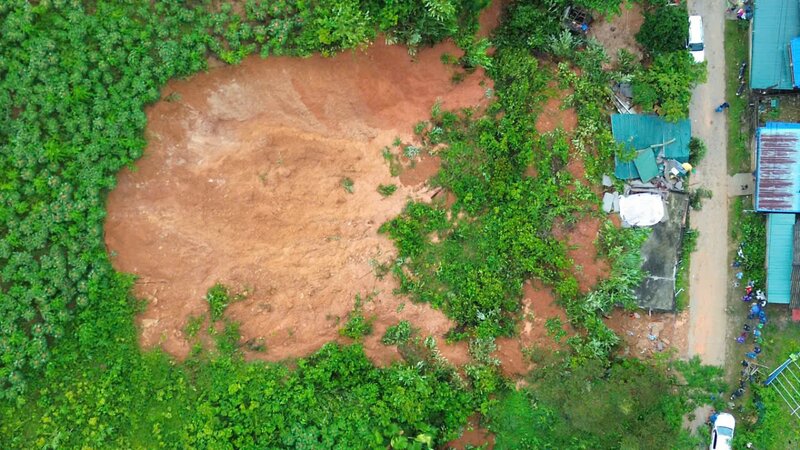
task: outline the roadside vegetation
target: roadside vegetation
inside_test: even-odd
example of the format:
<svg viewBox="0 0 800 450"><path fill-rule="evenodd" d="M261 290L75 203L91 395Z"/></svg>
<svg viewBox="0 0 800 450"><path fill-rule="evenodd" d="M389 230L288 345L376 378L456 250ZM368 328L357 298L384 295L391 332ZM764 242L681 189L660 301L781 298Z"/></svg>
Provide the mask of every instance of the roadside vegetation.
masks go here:
<svg viewBox="0 0 800 450"><path fill-rule="evenodd" d="M688 32L688 13L685 4L673 5L663 2L648 2L645 12L645 20L636 38L648 54L650 62L638 70L633 80L634 101L642 107L643 111L654 111L668 120L675 121L688 117L689 106L693 87L698 83L704 82L706 78L706 63L696 64L685 48Z"/></svg>
<svg viewBox="0 0 800 450"><path fill-rule="evenodd" d="M795 417L789 415L789 408L773 388L763 386L759 383L750 383L737 414L737 432L734 443L736 448L745 446L747 442L751 442L755 448L772 449L778 450L792 447L800 438L800 427ZM766 256L766 219L764 215L752 212L752 202L739 196L731 207L732 225L732 239L737 245L737 254L733 257L740 263L736 270L743 272L742 280L754 280L755 288L765 290L766 282L765 260ZM787 359L791 353L800 351L800 332L795 324L791 322L788 309L782 306L768 308L769 320L762 332L765 340L760 344L762 349L757 362L765 366L759 379L763 381L768 373ZM734 309L738 315L746 315L749 304L741 304L736 295L731 301L735 303ZM740 369L738 358L729 359L730 368L737 376Z"/></svg>
<svg viewBox="0 0 800 450"><path fill-rule="evenodd" d="M689 441L679 419L718 387L718 374L693 367L689 384L678 382L665 362L615 358L612 353L619 339L601 318L617 305L632 306L632 289L642 278L638 248L647 233L605 225L598 245L611 265L611 275L588 294L580 294L564 244L551 235L556 222L569 225L592 213L598 201L591 188L565 170L570 158L582 158L589 181L609 172L616 148L607 119L611 71L602 70L608 56L598 42L566 43L557 57L550 53L564 3L546 6L512 2L492 42L496 52L487 57L487 43L473 39L482 0L452 0L383 2L346 0L316 4L247 1L239 14L228 4L153 2L79 4L63 1L32 3L16 0L0 5L0 184L0 440L5 448L435 448L460 435L468 417L478 411L506 448L547 448L556 441L564 448L675 448ZM380 369L371 364L360 345L326 344L313 355L283 364L245 361L243 350L264 351L263 343L241 343L237 324L225 318L225 307L238 298L220 283L209 290L208 340L198 337L205 315L192 320L185 329L195 345L185 362L177 362L160 351L141 351L134 318L145 306L132 295L133 278L113 271L103 241L104 200L119 170L142 156L146 105L159 99L159 89L167 80L205 70L208 53L232 65L250 54L304 56L318 51L327 55L368 44L380 32L390 41L408 45L410 50L450 37L467 50L464 67L483 65L495 82L496 100L484 111L443 111L437 106L419 133L424 152L441 143L442 169L434 181L455 195L453 207L410 202L401 215L380 228L396 242L400 257L392 268L403 293L441 309L457 322L448 338L470 341L471 362L458 371L443 360L432 337L422 336L409 322L400 322L383 335L386 345L397 345L404 361ZM496 337L516 334L523 280L533 277L552 287L575 329L566 352L549 354L522 391L502 376L493 354ZM551 81L573 90L565 103L578 111L578 127L571 136L560 130L541 135L535 131L535 118ZM697 79L689 68L676 92L656 93L667 117L682 114L683 89ZM357 341L372 331L359 299L340 333ZM586 0L585 5L605 13L616 12L617 2ZM350 193L355 185L342 179L341 187Z"/></svg>
<svg viewBox="0 0 800 450"><path fill-rule="evenodd" d="M750 68L746 67L742 80L738 76L742 62L748 61L749 38L748 27L750 22L726 20L724 26L724 42L726 66L726 100L730 105L728 112L728 150L727 154L728 174L732 174L751 171L750 136L751 132L749 123L751 118L749 105L749 74ZM748 84L741 96L736 94L742 81Z"/></svg>
<svg viewBox="0 0 800 450"><path fill-rule="evenodd" d="M697 448L700 441L681 428L681 416L695 405L704 401L700 396L721 388L722 369L702 367L697 359L686 362L652 364L633 359L613 361L609 366L593 360L578 367L566 368L557 365L541 367L532 373L529 386L519 390L507 391L499 397L488 415L489 428L497 434L496 446L498 450L528 448L625 448L636 449Z"/></svg>

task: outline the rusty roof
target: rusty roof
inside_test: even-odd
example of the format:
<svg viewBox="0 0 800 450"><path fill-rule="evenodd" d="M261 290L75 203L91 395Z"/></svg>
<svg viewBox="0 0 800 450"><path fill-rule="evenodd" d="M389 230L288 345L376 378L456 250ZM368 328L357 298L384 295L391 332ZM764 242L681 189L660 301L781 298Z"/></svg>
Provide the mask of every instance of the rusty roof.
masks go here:
<svg viewBox="0 0 800 450"><path fill-rule="evenodd" d="M760 212L783 213L800 213L800 124L771 122L757 131L757 171L756 178L755 209Z"/></svg>

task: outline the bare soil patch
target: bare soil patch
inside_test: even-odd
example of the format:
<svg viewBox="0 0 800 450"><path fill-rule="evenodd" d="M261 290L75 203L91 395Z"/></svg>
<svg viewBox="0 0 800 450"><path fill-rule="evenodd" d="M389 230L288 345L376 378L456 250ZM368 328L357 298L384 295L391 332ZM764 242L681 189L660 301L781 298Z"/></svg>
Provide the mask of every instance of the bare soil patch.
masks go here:
<svg viewBox="0 0 800 450"><path fill-rule="evenodd" d="M556 350L560 348L564 340L559 343L547 332L546 323L548 319L555 318L559 319L563 325L563 329L571 335L574 331L568 323L564 308L557 304L551 290L545 287L539 281L529 282L525 283L523 290L522 309L522 319L520 323L519 335L513 338L500 338L496 340L498 349L494 354L502 363L501 367L503 374L513 377L523 376L535 367L529 357L525 355L525 350L533 348Z"/></svg>
<svg viewBox="0 0 800 450"><path fill-rule="evenodd" d="M477 37L488 37L491 33L500 23L503 11L508 0L493 0L481 13L479 20L479 29L477 33Z"/></svg>
<svg viewBox="0 0 800 450"><path fill-rule="evenodd" d="M495 436L487 429L480 427L479 415L470 417L467 428L459 438L448 443L446 448L456 450L463 450L469 445L477 447L486 444L486 450L490 450L494 449L495 443Z"/></svg>
<svg viewBox="0 0 800 450"><path fill-rule="evenodd" d="M574 274L578 282L580 291L584 294L588 292L601 280L608 277L610 268L606 260L598 257L597 250L595 243L598 237L602 221L599 217L592 215L581 218L576 223L568 225L560 222L555 225L553 234L558 239L565 242L568 248L566 253L574 262Z"/></svg>
<svg viewBox="0 0 800 450"><path fill-rule="evenodd" d="M620 350L623 356L642 358L674 348L678 357L684 355L688 345L688 329L689 313L685 311L680 313L657 313L649 314L644 311L629 313L622 310L614 310L609 318L605 320L606 324L616 332L623 341Z"/></svg>
<svg viewBox="0 0 800 450"><path fill-rule="evenodd" d="M553 131L558 128L562 128L565 132L570 133L576 128L578 121L576 112L574 108L562 108L563 100L566 96L571 94L572 90L560 90L556 88L556 84L552 82L551 86L552 94L545 103L542 110L537 117L535 125L536 130L541 134Z"/></svg>
<svg viewBox="0 0 800 450"><path fill-rule="evenodd" d="M642 58L642 50L636 41L635 36L638 32L644 20L642 13L641 7L638 3L630 2L622 6L621 14L610 18L601 17L593 23L588 34L595 38L606 48L612 64L617 61L617 50L622 49L627 50L637 56L637 60Z"/></svg>
<svg viewBox="0 0 800 450"><path fill-rule="evenodd" d="M170 354L183 357L190 349L182 331L189 317L206 313L205 293L216 281L250 293L245 300L230 305L226 317L240 322L243 339L263 338L268 351L251 356L273 360L307 355L337 336L356 295L378 294L363 307L367 315L376 317L374 335L364 342L368 355L381 364L400 357L378 341L386 327L406 318L426 334L440 336L453 324L441 313L390 294L396 284L390 275L376 280L374 266L394 259L394 244L376 232L381 224L399 213L409 197L428 199L433 194L416 180L406 180L394 195L384 198L376 190L378 184L396 183L379 151L398 136L409 142L412 125L426 117L437 98L445 108L458 108L486 103L480 70L455 86L450 80L454 69L440 63L441 53L461 54L452 44L422 50L413 62L404 48L387 46L380 41L365 51L330 57L249 59L239 66L219 68L186 80L170 82L162 92L166 99L148 108L147 150L134 171L122 171L116 188L109 196L105 238L115 269L139 275L134 293L150 302L139 319L144 346L162 345ZM448 347L439 339L444 356L464 357L460 349ZM346 177L353 181L353 193L348 193L341 184Z"/></svg>

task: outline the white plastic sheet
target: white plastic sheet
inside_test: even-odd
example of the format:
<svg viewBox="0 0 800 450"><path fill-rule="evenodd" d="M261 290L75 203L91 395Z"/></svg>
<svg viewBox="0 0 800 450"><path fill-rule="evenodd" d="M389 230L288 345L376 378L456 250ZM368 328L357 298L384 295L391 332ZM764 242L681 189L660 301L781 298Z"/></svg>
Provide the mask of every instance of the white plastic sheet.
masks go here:
<svg viewBox="0 0 800 450"><path fill-rule="evenodd" d="M633 226L651 226L661 221L665 213L662 199L659 195L643 193L620 197L619 201L620 215L622 220Z"/></svg>

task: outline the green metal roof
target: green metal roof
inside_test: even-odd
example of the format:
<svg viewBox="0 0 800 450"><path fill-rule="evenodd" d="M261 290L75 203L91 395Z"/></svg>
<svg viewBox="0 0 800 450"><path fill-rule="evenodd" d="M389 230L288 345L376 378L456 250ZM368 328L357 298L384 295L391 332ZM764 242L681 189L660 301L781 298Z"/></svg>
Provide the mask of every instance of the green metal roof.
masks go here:
<svg viewBox="0 0 800 450"><path fill-rule="evenodd" d="M795 220L795 214L767 214L767 299L770 303L783 304L790 304L793 249L793 231Z"/></svg>
<svg viewBox="0 0 800 450"><path fill-rule="evenodd" d="M634 160L634 164L642 182L648 182L649 180L658 176L659 172L654 152L647 150L639 153L638 157Z"/></svg>
<svg viewBox="0 0 800 450"><path fill-rule="evenodd" d="M676 122L668 122L655 115L625 114L612 114L611 119L613 136L617 142L623 144L625 154L632 151L646 149L656 144L670 143L664 147L664 156L668 159L674 159L680 162L688 162L689 152L688 146L691 135L691 125L688 119ZM634 160L623 161L619 155L615 155L615 176L620 179L626 179L641 178ZM657 147L652 150L654 157L659 153L662 147ZM637 154L637 159L642 157L642 152Z"/></svg>
<svg viewBox="0 0 800 450"><path fill-rule="evenodd" d="M769 89L792 90L792 77L790 66L789 45L791 40L800 34L800 3L796 0L757 0L755 4L755 9L753 21L751 50L752 58L750 66L750 86L754 89Z"/></svg>

